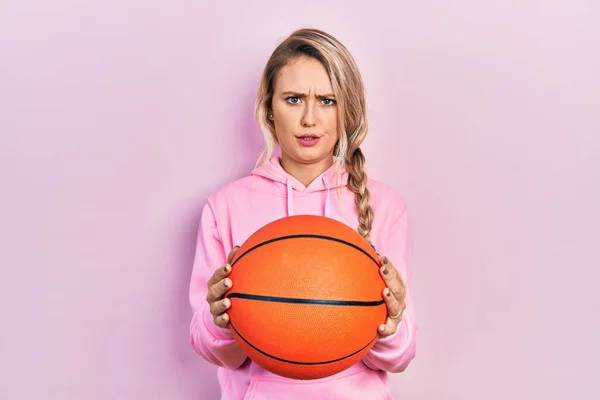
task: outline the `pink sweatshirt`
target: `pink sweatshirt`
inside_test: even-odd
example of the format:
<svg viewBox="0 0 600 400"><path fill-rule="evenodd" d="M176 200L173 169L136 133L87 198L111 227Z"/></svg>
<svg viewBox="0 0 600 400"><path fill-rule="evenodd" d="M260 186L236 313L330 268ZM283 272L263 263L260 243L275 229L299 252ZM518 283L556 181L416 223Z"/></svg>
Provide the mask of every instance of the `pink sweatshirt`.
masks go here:
<svg viewBox="0 0 600 400"><path fill-rule="evenodd" d="M358 225L354 202L354 195L346 186L347 172L336 174L333 166L306 187L283 170L276 156L247 176L231 183L210 195L202 211L189 293L193 315L190 327L190 342L194 350L207 361L218 366L218 376L223 400L322 399L371 400L392 398L386 372L401 372L406 368L415 355L417 332L410 292L411 276L410 243L405 199L390 187L370 179L371 202L375 215L371 239L379 254L387 257L402 274L408 287L407 308L395 334L378 340L370 352L356 365L336 375L322 379L302 381L285 378L268 372L253 362L243 353L230 332L215 325L206 300L207 282L217 268L225 264L227 255L235 245L241 245L247 237L264 225L278 218L296 214L314 214L336 219L356 229Z"/></svg>

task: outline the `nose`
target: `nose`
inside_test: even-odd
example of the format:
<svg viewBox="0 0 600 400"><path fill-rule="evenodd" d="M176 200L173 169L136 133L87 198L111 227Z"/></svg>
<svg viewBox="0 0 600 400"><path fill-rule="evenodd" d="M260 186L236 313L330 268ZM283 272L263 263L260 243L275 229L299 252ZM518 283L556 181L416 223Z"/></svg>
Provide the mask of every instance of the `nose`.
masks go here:
<svg viewBox="0 0 600 400"><path fill-rule="evenodd" d="M315 125L316 123L316 119L314 107L314 104L309 103L307 102L301 122L304 127L311 127Z"/></svg>

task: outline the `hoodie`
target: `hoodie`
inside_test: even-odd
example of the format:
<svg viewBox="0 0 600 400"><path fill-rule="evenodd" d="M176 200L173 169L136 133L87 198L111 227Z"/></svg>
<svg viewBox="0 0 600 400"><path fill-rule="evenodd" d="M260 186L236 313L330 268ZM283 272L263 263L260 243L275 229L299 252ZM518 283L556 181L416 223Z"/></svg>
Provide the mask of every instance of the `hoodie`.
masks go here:
<svg viewBox="0 0 600 400"><path fill-rule="evenodd" d="M267 223L286 216L301 214L321 215L340 221L358 230L358 218L353 194L347 186L347 172L333 165L306 187L282 168L278 157L273 157L249 175L226 185L210 195L201 213L189 293L190 302L193 314L190 326L190 344L197 354L216 366L223 400L310 399L376 400L381 399L392 399L387 373L397 373L405 370L415 355L417 331L411 294L411 250L406 200L402 196L385 184L369 178L368 185L371 195L370 202L375 214L371 235L371 242L381 256L386 256L401 274L407 287L406 309L396 332L390 336L379 339L363 359L353 366L335 375L321 379L301 381L279 376L263 369L245 355L229 331L215 325L206 300L208 281L216 269L226 264L227 256L233 247L241 244L253 233Z"/></svg>

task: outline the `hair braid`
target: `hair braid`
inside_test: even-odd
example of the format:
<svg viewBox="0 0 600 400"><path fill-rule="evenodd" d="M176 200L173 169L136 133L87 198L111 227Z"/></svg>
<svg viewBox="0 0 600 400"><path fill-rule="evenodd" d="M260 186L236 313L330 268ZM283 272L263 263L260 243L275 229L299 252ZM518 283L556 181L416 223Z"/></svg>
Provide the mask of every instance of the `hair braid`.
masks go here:
<svg viewBox="0 0 600 400"><path fill-rule="evenodd" d="M362 236L369 240L374 218L374 211L370 204L370 192L367 186L368 178L364 169L365 157L360 148L356 148L346 166L349 174L348 179L348 187L355 195L355 203L358 211L359 231Z"/></svg>

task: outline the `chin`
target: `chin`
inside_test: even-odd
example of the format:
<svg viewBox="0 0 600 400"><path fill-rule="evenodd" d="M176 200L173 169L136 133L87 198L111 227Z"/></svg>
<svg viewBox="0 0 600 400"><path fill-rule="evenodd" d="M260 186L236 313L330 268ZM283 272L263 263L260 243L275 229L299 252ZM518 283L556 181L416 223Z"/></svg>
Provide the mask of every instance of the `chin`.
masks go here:
<svg viewBox="0 0 600 400"><path fill-rule="evenodd" d="M294 157L297 161L305 163L312 163L321 161L324 159L333 156L329 152L325 152L318 149L310 149L301 149L295 152Z"/></svg>

